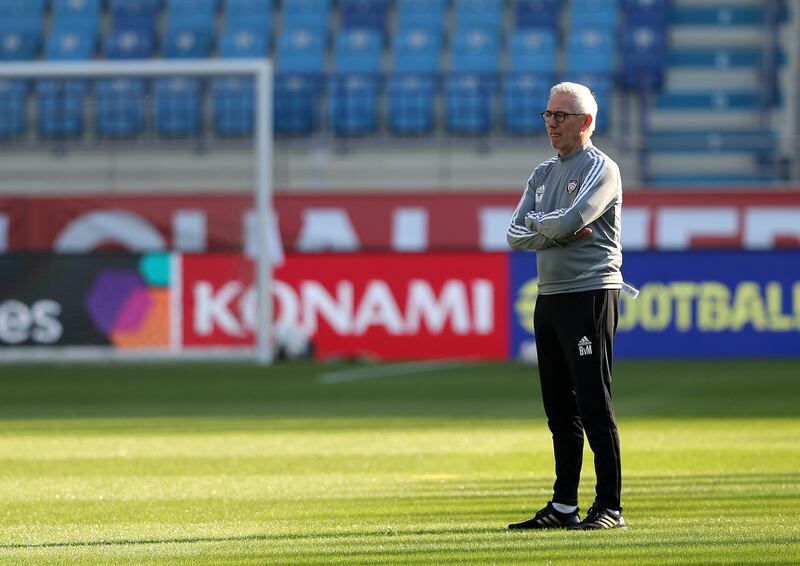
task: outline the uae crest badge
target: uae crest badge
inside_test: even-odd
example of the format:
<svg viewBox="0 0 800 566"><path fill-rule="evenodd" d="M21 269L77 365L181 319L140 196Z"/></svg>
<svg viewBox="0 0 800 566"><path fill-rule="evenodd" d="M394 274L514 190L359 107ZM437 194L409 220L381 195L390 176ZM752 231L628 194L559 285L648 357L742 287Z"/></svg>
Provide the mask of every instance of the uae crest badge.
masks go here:
<svg viewBox="0 0 800 566"><path fill-rule="evenodd" d="M576 189L578 185L578 180L576 179L570 179L568 183L567 192L568 194L572 194Z"/></svg>

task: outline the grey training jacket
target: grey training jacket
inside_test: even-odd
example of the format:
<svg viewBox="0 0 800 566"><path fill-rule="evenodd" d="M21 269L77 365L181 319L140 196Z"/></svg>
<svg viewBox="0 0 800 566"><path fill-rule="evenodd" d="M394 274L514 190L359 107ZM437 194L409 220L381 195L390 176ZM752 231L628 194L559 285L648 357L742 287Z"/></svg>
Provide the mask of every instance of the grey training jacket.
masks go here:
<svg viewBox="0 0 800 566"><path fill-rule="evenodd" d="M605 289L620 289L623 281L620 269L622 264L621 225L622 190L619 168L615 162L588 142L582 148L562 158L556 156L537 166L528 180L521 199L512 217L507 233L507 241L513 249L536 249L539 291L542 295ZM592 228L592 234L571 241L567 239L585 226Z"/></svg>

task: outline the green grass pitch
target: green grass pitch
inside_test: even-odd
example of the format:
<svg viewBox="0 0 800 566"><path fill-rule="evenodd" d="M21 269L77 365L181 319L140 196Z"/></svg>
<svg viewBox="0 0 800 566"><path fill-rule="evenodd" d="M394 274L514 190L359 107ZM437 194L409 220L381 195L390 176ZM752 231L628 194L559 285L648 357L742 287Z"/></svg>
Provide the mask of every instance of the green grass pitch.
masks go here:
<svg viewBox="0 0 800 566"><path fill-rule="evenodd" d="M548 500L553 479L551 444L543 414L535 369L514 364L468 364L436 367L279 364L267 370L244 365L150 365L2 366L0 383L0 564L92 565L119 564L217 565L222 564L568 564L573 565L800 564L800 361L718 361L714 362L618 362L613 385L623 450L623 502L630 529L604 532L507 532L507 523L527 518ZM581 493L582 511L590 505L595 478L587 445Z"/></svg>

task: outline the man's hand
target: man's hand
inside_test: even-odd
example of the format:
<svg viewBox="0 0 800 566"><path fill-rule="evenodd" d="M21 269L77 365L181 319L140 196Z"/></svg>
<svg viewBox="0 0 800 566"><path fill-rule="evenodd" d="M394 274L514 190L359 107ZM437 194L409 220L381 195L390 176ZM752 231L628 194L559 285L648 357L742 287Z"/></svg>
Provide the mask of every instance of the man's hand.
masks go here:
<svg viewBox="0 0 800 566"><path fill-rule="evenodd" d="M532 231L536 231L534 222L538 220L538 215L541 214L534 211L529 211L526 215L524 219L524 223L527 229Z"/></svg>
<svg viewBox="0 0 800 566"><path fill-rule="evenodd" d="M579 230L572 235L566 238L566 241L574 241L587 236L592 233L592 229L588 227L584 227Z"/></svg>

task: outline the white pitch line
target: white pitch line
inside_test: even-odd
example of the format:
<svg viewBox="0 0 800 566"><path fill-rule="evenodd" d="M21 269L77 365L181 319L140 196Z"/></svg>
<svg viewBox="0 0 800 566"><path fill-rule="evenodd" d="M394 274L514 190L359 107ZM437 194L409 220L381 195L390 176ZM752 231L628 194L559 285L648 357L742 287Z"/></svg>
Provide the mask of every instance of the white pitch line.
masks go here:
<svg viewBox="0 0 800 566"><path fill-rule="evenodd" d="M454 362L409 362L405 363L390 365L381 365L352 369L341 370L318 375L318 380L324 384L334 384L349 381L387 377L391 376L406 375L456 367L460 366L465 364Z"/></svg>

